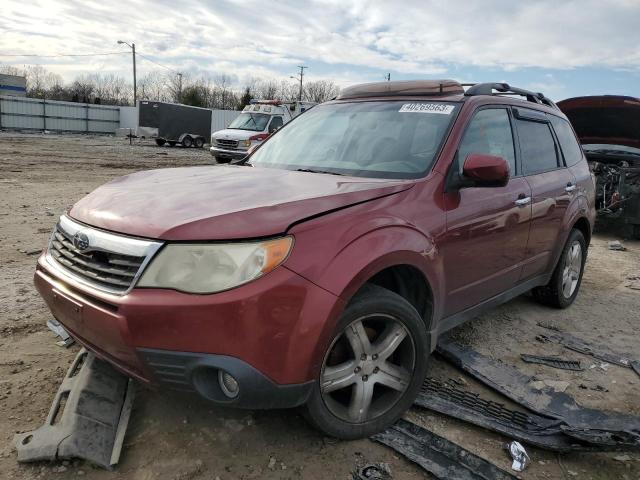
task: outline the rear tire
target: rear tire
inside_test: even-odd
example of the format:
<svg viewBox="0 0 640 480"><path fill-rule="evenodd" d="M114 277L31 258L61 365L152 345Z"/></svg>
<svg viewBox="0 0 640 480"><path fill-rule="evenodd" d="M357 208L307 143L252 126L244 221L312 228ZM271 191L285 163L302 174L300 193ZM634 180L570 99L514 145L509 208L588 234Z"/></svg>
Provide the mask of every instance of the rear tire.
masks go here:
<svg viewBox="0 0 640 480"><path fill-rule="evenodd" d="M192 147L193 143L193 139L191 136L187 135L182 139L182 144L185 148L189 148Z"/></svg>
<svg viewBox="0 0 640 480"><path fill-rule="evenodd" d="M412 404L424 380L429 350L425 324L416 309L403 298L393 292L375 285L367 285L351 301L339 320L333 339L324 356L320 373L314 384L310 397L306 405L306 418L315 426L326 434L337 438L352 439L367 437L386 428L397 420Z"/></svg>
<svg viewBox="0 0 640 480"><path fill-rule="evenodd" d="M165 144L166 140L162 138L156 138L155 141L156 145L159 146L163 146Z"/></svg>
<svg viewBox="0 0 640 480"><path fill-rule="evenodd" d="M200 149L201 147L202 149L205 143L204 139L201 137L196 137L195 142L195 147Z"/></svg>
<svg viewBox="0 0 640 480"><path fill-rule="evenodd" d="M574 228L570 233L557 264L551 279L547 285L534 288L533 293L535 299L542 304L562 309L566 308L573 303L579 291L582 279L587 253L587 247L585 239L581 231Z"/></svg>

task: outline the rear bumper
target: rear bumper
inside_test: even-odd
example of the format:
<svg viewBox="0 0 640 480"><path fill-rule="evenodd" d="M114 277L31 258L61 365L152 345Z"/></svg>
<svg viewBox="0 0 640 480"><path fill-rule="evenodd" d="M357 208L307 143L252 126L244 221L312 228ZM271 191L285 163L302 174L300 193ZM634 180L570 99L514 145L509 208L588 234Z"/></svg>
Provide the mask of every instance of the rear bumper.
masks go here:
<svg viewBox="0 0 640 480"><path fill-rule="evenodd" d="M340 299L284 267L280 267L262 278L232 290L211 295L192 295L171 290L135 288L125 295L117 296L91 289L63 276L41 255L34 278L36 287L55 317L79 343L123 372L145 383L195 391L213 401L248 408L281 408L297 405L305 400L313 380L319 372L322 354L343 304ZM221 397L217 382L217 371L220 367L237 378L242 393L232 400Z"/></svg>
<svg viewBox="0 0 640 480"><path fill-rule="evenodd" d="M211 155L215 157L227 158L236 159L241 159L247 156L248 151L244 150L231 150L220 148L221 147L211 146L210 151Z"/></svg>

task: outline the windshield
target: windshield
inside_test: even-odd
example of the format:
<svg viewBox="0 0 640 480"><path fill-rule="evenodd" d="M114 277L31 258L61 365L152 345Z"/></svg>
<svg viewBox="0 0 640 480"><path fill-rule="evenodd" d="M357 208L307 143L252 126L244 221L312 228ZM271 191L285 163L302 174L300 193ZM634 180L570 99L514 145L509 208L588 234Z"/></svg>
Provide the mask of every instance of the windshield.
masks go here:
<svg viewBox="0 0 640 480"><path fill-rule="evenodd" d="M235 129L257 131L262 131L265 129L270 117L270 115L258 113L242 113L232 121L228 128L231 129Z"/></svg>
<svg viewBox="0 0 640 480"><path fill-rule="evenodd" d="M425 174L435 159L447 131L458 110L458 104L441 102L415 102L381 101L325 104L317 106L283 127L279 132L263 144L250 158L249 163L254 166L382 178L419 178Z"/></svg>

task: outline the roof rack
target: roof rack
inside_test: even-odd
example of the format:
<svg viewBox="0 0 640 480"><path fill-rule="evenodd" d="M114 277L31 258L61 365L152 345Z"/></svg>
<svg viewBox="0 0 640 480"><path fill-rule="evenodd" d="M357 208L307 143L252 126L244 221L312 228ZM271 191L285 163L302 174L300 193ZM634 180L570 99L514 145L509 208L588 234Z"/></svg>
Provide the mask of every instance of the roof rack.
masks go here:
<svg viewBox="0 0 640 480"><path fill-rule="evenodd" d="M480 83L476 84L463 84L463 86L470 86L464 94L465 96L488 95L494 95L494 89L498 95L517 95L526 97L527 101L548 106L552 108L558 109L555 103L542 93L529 91L521 88L513 87L506 83Z"/></svg>

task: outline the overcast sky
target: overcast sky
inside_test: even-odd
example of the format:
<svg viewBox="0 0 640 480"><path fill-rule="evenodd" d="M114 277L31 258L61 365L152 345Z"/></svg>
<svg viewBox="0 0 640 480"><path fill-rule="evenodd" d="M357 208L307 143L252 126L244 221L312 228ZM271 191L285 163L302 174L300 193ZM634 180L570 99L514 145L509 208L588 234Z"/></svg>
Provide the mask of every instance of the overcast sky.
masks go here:
<svg viewBox="0 0 640 480"><path fill-rule="evenodd" d="M8 57L3 55L33 54L44 55L127 51L127 47L115 43L119 39L135 43L139 53L176 71L194 75L228 73L239 86L251 76L285 78L297 73L297 65L307 65L306 79L332 79L342 86L359 82L381 81L389 71L392 79L451 78L463 81L502 81L543 92L557 100L571 96L595 94L621 94L640 96L640 0L519 1L513 0L451 1L386 1L374 2L335 0L311 2L293 1L102 0L21 1L3 0L0 16L0 63L13 65L40 64L70 80L79 73L112 72L131 78L131 55L62 58ZM138 58L139 75L162 68L143 58Z"/></svg>

